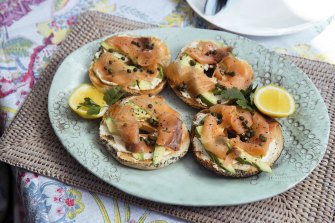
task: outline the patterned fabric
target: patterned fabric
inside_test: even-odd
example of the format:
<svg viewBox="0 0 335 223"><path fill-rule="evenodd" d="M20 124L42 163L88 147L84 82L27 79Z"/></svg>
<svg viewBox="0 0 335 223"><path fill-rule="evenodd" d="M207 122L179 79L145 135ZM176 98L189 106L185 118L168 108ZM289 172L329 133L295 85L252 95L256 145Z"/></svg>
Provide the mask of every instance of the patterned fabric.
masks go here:
<svg viewBox="0 0 335 223"><path fill-rule="evenodd" d="M127 222L131 223L144 222L158 222L162 223L167 222L178 222L175 219L157 214L123 202L116 199L109 198L75 188L66 185L57 181L46 178L30 172L18 171L18 186L23 199L23 203L26 208L26 215L27 222L49 223L50 222L64 222L68 223L73 222Z"/></svg>
<svg viewBox="0 0 335 223"><path fill-rule="evenodd" d="M144 0L140 1L132 0L117 1L113 0L0 0L0 133L9 124L20 107L41 73L48 63L58 44L63 40L80 13L89 10L99 11L116 15L143 22L158 24L163 27L179 27L192 26L202 28L215 28L196 15L184 0ZM176 222L180 220L154 213L126 203L68 186L60 182L20 170L17 175L17 184L26 212L28 222L133 222ZM265 46L278 52L335 63L335 46L332 42L335 38L335 20L330 19L310 29L297 34L280 37L249 37ZM4 183L0 180L0 221L7 204L6 200L1 197L6 189ZM4 167L0 171L4 172Z"/></svg>

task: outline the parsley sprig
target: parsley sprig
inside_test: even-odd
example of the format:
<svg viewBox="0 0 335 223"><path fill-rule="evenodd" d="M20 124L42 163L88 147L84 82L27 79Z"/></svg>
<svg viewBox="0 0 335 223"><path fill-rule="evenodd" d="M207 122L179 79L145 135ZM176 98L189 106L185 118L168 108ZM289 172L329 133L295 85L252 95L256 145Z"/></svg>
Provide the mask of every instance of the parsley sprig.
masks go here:
<svg viewBox="0 0 335 223"><path fill-rule="evenodd" d="M121 87L117 86L115 87L105 91L104 93L104 97L103 98L105 102L109 105L111 105L115 103L121 99L126 94L122 91Z"/></svg>
<svg viewBox="0 0 335 223"><path fill-rule="evenodd" d="M125 96L125 92L122 91L121 87L117 86L117 87L112 88L105 91L103 99L109 106L115 103ZM102 108L108 106L101 106L94 102L91 98L85 96L84 101L85 102L81 102L77 107L77 109L83 107L87 108L87 114L90 115L95 115L99 114Z"/></svg>
<svg viewBox="0 0 335 223"><path fill-rule="evenodd" d="M244 109L247 109L251 111L255 110L255 107L253 102L254 92L256 91L257 87L258 86L254 87L251 85L245 90L240 90L234 87L234 88L222 90L221 94L222 96L225 100L229 100L233 103L235 103L239 106Z"/></svg>
<svg viewBox="0 0 335 223"><path fill-rule="evenodd" d="M80 103L78 107L77 105L77 109L81 108L82 107L86 107L87 109L87 114L90 115L95 115L99 114L100 110L101 110L101 106L95 103L91 98L87 97L85 97L84 100L84 102Z"/></svg>

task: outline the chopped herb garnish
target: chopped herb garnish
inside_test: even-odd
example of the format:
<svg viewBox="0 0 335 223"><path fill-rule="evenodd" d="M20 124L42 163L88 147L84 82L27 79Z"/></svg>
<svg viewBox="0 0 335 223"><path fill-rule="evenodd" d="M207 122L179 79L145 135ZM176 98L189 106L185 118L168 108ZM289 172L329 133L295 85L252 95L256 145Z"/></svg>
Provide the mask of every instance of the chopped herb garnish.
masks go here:
<svg viewBox="0 0 335 223"><path fill-rule="evenodd" d="M108 63L111 65L112 63L112 61L110 59Z"/></svg>
<svg viewBox="0 0 335 223"><path fill-rule="evenodd" d="M109 75L110 74L112 74L112 69L110 67L108 70Z"/></svg>
<svg viewBox="0 0 335 223"><path fill-rule="evenodd" d="M227 100L246 100L242 92L238 89L234 87L234 88L223 90L222 93L223 98Z"/></svg>
<svg viewBox="0 0 335 223"><path fill-rule="evenodd" d="M218 83L216 83L215 86L216 88L221 90L225 90L228 89L224 86Z"/></svg>
<svg viewBox="0 0 335 223"><path fill-rule="evenodd" d="M87 97L85 99L84 97L84 102L80 103L78 107L77 105L77 109L82 108L80 107L84 107L88 109L87 112L88 115L95 115L99 114L100 110L101 110L101 106L95 103L91 98Z"/></svg>
<svg viewBox="0 0 335 223"><path fill-rule="evenodd" d="M129 69L127 69L127 73L131 73L131 70Z"/></svg>
<svg viewBox="0 0 335 223"><path fill-rule="evenodd" d="M135 67L134 69L133 67L133 72L137 72L138 70L139 69Z"/></svg>
<svg viewBox="0 0 335 223"><path fill-rule="evenodd" d="M84 107L87 109L87 114L90 115L98 115L103 107L107 107L105 106L101 106L94 102L91 98L88 97L84 98L84 100L85 101L78 104L77 109ZM105 102L109 105L111 105L115 103L117 101L121 99L124 95L124 93L122 92L120 87L115 87L104 92L104 96L103 98Z"/></svg>
<svg viewBox="0 0 335 223"><path fill-rule="evenodd" d="M240 90L236 88L235 87L230 89L222 90L222 97L226 100L230 100L234 102L239 106L244 109L249 109L247 110L252 111L254 110L253 99L253 95L256 89L256 86L254 89L251 85L248 89L244 90Z"/></svg>
<svg viewBox="0 0 335 223"><path fill-rule="evenodd" d="M108 105L111 105L120 100L126 94L122 91L121 87L117 86L115 87L105 91L104 93L104 97L103 98Z"/></svg>
<svg viewBox="0 0 335 223"><path fill-rule="evenodd" d="M221 91L228 89L226 87L221 85L222 84L216 83L215 85L215 89L213 90L213 94L215 95L219 95L223 92Z"/></svg>

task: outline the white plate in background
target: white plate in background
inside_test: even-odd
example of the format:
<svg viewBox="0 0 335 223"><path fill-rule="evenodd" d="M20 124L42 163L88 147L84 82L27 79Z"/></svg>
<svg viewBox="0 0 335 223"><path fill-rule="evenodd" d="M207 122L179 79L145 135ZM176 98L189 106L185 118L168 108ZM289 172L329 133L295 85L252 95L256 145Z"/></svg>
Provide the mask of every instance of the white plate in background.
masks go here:
<svg viewBox="0 0 335 223"><path fill-rule="evenodd" d="M188 3L195 12L204 19L220 28L237 33L241 34L257 36L276 36L288 34L304 30L311 27L317 23L331 17L335 12L335 0L322 0L318 1L312 0L228 0L227 3L222 10L215 15L206 15L203 13L206 0L187 0Z"/></svg>

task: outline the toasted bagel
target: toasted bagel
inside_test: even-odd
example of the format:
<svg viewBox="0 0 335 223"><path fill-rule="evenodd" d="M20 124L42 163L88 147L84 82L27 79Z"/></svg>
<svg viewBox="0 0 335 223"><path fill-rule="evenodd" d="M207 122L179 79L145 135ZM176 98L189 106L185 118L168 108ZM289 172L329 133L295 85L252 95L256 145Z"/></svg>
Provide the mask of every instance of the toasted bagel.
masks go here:
<svg viewBox="0 0 335 223"><path fill-rule="evenodd" d="M192 151L196 160L203 166L207 169L216 173L223 176L231 177L236 178L247 177L255 175L262 172L260 168L255 165L235 160L232 163L235 173L229 171L225 169L217 163L205 148L200 138L196 136L196 128L205 117L210 113L210 109L206 109L201 111L194 116L192 127L191 135ZM270 167L275 163L280 156L282 151L284 147L284 143L282 131L279 122L275 129L273 134L274 136L267 149L266 155L259 160L264 163ZM270 119L266 119L271 123L276 121ZM222 117L223 120L226 117Z"/></svg>
<svg viewBox="0 0 335 223"><path fill-rule="evenodd" d="M159 117L163 112L168 113L176 112L170 108L165 110L167 104L160 107L155 107L156 104L154 100L165 101L159 96L151 96L151 97L142 95L142 96L132 96L124 99L111 106L108 111L104 115L100 125L100 138L109 153L119 162L124 165L137 169L150 170L162 168L177 161L187 153L190 143L189 133L184 123L179 120L180 128L174 130L179 133L173 133L175 138L172 141L176 138L180 137L176 147L174 148L164 145L157 145L159 146L163 146L165 149L161 159L154 163L154 155L157 144L160 138L159 134L161 134L158 125L162 126L166 125L162 122L161 123ZM109 128L107 119L111 118L114 120L119 120L121 116L124 116L124 110L120 109L123 106L133 106L132 110L135 114L129 114L127 124L131 125L132 121L128 121L135 115L138 122L146 125L146 130L152 135L156 135L157 140L155 145L147 145L150 151L143 152L140 159L136 155L140 153L129 150L129 145L132 143L127 143L121 134L116 132L111 132ZM149 115L156 114L151 111L157 112L159 108L164 111L158 112L157 116L151 116L157 120L157 127L154 127L148 124L146 119ZM143 136L145 143L147 138L146 134L140 134L139 137ZM143 103L149 103L151 110L143 105ZM142 102L135 101L140 97ZM132 128L127 130L132 132L133 128ZM122 132L126 132L124 128ZM122 124L116 124L116 126L120 125ZM139 128L141 132L142 127ZM145 111L139 110L144 109Z"/></svg>
<svg viewBox="0 0 335 223"><path fill-rule="evenodd" d="M163 90L166 82L165 73L165 69L170 60L170 53L166 45L162 41L155 37L139 37L127 35L115 35L103 41L100 48L97 53L96 53L89 69L89 78L94 86L103 91L117 86L121 86L122 90L130 95L157 94Z"/></svg>
<svg viewBox="0 0 335 223"><path fill-rule="evenodd" d="M239 89L246 89L251 85L253 78L253 72L251 66L245 61L236 57L231 53L232 48L216 42L208 40L204 41L196 41L192 42L183 48L175 60L167 67L166 72L168 83L179 98L180 98L187 104L195 108L200 109L208 108L215 104L223 104L227 102L221 94L223 89L235 87Z"/></svg>

